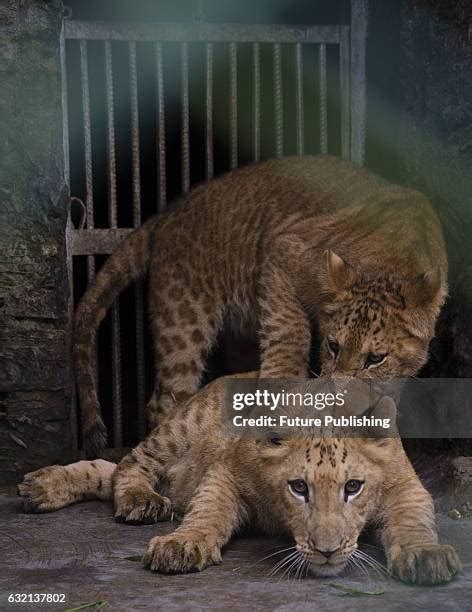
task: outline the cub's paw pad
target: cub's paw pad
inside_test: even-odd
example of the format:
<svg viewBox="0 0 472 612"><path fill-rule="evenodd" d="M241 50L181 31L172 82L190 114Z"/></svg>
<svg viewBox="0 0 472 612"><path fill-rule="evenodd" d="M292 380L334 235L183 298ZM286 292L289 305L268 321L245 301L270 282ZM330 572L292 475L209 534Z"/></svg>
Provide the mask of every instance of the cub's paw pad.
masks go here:
<svg viewBox="0 0 472 612"><path fill-rule="evenodd" d="M62 507L68 503L67 486L67 471L62 466L51 466L26 474L17 488L18 495L23 498L23 503L24 511L30 513L35 513L51 511Z"/></svg>
<svg viewBox="0 0 472 612"><path fill-rule="evenodd" d="M173 533L166 536L158 536L152 539L149 543L146 552L143 557L144 566L152 571L168 574L173 574L186 573L200 571L209 566L221 563L221 552L219 547L215 545L210 545L200 536L197 538L190 535Z"/></svg>
<svg viewBox="0 0 472 612"><path fill-rule="evenodd" d="M391 572L393 576L404 582L414 584L429 585L442 584L451 581L461 570L461 563L454 548L449 545L433 544L409 548L403 551L391 561Z"/></svg>
<svg viewBox="0 0 472 612"><path fill-rule="evenodd" d="M115 519L120 522L125 522L131 524L149 524L169 519L172 513L172 505L170 499L162 496L151 490L144 490L140 488L131 488L123 491L115 496Z"/></svg>

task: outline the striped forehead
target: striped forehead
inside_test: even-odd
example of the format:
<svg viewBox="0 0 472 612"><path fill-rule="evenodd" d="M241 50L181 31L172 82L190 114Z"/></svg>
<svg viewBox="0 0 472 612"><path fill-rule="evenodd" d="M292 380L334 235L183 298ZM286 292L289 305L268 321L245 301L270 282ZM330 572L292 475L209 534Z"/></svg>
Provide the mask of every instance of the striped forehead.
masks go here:
<svg viewBox="0 0 472 612"><path fill-rule="evenodd" d="M343 439L307 439L305 447L305 459L307 463L314 467L319 468L322 466L333 468L340 467L345 464L348 458L348 450Z"/></svg>
<svg viewBox="0 0 472 612"><path fill-rule="evenodd" d="M365 279L351 288L351 294L354 302L362 306L367 310L373 312L385 309L385 308L403 310L405 309L405 301L400 283L387 278L378 278L376 279Z"/></svg>

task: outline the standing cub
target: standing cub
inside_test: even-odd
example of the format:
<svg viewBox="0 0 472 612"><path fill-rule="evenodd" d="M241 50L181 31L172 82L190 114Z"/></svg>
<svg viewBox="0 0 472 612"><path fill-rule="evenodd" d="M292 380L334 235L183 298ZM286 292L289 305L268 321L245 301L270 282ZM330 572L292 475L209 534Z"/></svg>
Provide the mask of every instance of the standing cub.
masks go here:
<svg viewBox="0 0 472 612"><path fill-rule="evenodd" d="M75 365L83 422L84 446L88 457L96 456L105 445L105 429L100 413L91 360L93 334L114 298L134 279L149 271L149 306L156 361L156 389L148 405L150 423L156 425L158 412L191 395L198 389L207 354L224 322L260 338L261 378L306 377L313 322L320 328L322 373L370 377L413 376L427 360L428 346L447 291L446 278L447 263L441 229L436 216L426 198L418 192L390 184L357 165L329 156L285 158L242 168L190 191L166 214L151 219L128 237L108 260L81 301L76 314L74 342Z"/></svg>
<svg viewBox="0 0 472 612"><path fill-rule="evenodd" d="M460 570L460 562L453 548L438 543L432 500L419 481L404 451L399 438L317 438L307 434L287 439L257 440L251 437L232 438L225 434L221 422L224 382L219 378L165 417L160 426L117 465L103 460L82 461L64 467L53 466L27 474L19 487L26 511L37 512L51 511L84 499L114 499L115 517L127 522L152 522L169 519L173 511L185 515L180 525L171 535L153 537L143 557L146 568L165 573L182 573L199 570L221 561L221 551L234 533L247 525L272 533L288 535L294 539L292 558L298 574L307 569L319 577L339 574L349 561L362 554L357 552L357 539L369 521L380 527L390 573L406 583L437 584L450 581ZM391 400L384 398L373 409L373 416L392 409Z"/></svg>

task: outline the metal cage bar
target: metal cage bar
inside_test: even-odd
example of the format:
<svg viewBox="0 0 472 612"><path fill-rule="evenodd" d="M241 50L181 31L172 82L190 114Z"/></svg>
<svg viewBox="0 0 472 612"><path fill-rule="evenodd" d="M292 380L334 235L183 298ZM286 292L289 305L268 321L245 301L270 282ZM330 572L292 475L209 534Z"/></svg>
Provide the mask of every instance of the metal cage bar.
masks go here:
<svg viewBox="0 0 472 612"><path fill-rule="evenodd" d="M213 43L207 43L206 46L206 108L206 179L209 180L213 178L214 172L213 147Z"/></svg>
<svg viewBox="0 0 472 612"><path fill-rule="evenodd" d="M107 130L107 171L108 193L108 203L109 223L111 228L117 228L117 203L116 180L116 150L115 135L114 112L114 100L111 41L105 41L105 78L106 100Z"/></svg>
<svg viewBox="0 0 472 612"><path fill-rule="evenodd" d="M340 31L344 27L339 25L317 26L300 26L253 24L174 23L129 23L68 20L64 22L66 38L73 39L139 41L184 42L210 42L231 43L236 41L240 43L252 43L256 42L267 43L330 43L335 44L339 43Z"/></svg>
<svg viewBox="0 0 472 612"><path fill-rule="evenodd" d="M256 163L260 160L261 152L261 79L260 54L260 47L258 42L253 43L253 159Z"/></svg>
<svg viewBox="0 0 472 612"><path fill-rule="evenodd" d="M136 42L129 42L129 63L130 85L131 115L131 142L132 164L132 192L133 214L133 226L138 228L141 224L141 188L140 165L140 145L139 122L138 93L137 75Z"/></svg>
<svg viewBox="0 0 472 612"><path fill-rule="evenodd" d="M107 130L107 168L109 224L112 229L117 228L117 200L116 177L116 153L114 107L113 74L111 41L105 41L105 78L106 100ZM115 446L120 448L123 444L122 429L122 404L121 381L121 347L120 324L120 313L119 300L113 303L111 311L112 337L111 349L112 353L112 399L113 421L113 441Z"/></svg>
<svg viewBox="0 0 472 612"><path fill-rule="evenodd" d="M367 29L368 25L368 0L351 0L350 56L351 65L350 100L351 130L350 159L360 164L364 164L365 150L365 128L366 106L366 65L365 61Z"/></svg>
<svg viewBox="0 0 472 612"><path fill-rule="evenodd" d="M181 44L181 79L182 101L182 106L181 115L182 113L181 138L182 142L181 147L182 181L182 192L187 193L190 188L190 153L189 130L189 89L188 44L185 42Z"/></svg>
<svg viewBox="0 0 472 612"><path fill-rule="evenodd" d="M91 120L90 111L90 92L89 81L87 40L80 40L80 62L82 93L83 128L84 138L84 157L85 179L85 195L86 219L87 229L94 229L94 223L93 179L92 156ZM95 263L94 258L91 254L87 260L89 277L88 282L92 281L95 274Z"/></svg>
<svg viewBox="0 0 472 612"><path fill-rule="evenodd" d="M322 154L326 154L328 151L328 127L327 104L327 74L326 51L326 46L323 42L319 47L319 94L320 116L320 149Z"/></svg>
<svg viewBox="0 0 472 612"><path fill-rule="evenodd" d="M134 227L139 227L141 223L141 185L140 160L139 114L136 49L136 43L132 41L128 43L129 51L130 92L131 104L131 141L132 165L133 222ZM144 312L143 283L139 280L135 285L136 331L136 366L138 427L140 435L144 437L146 430L145 401L145 378L144 355Z"/></svg>
<svg viewBox="0 0 472 612"><path fill-rule="evenodd" d="M350 158L350 77L349 73L350 69L350 58L349 47L350 43L348 30L344 30L341 36L339 48L340 60L340 78L341 124L340 128L341 134L341 157L346 160Z"/></svg>
<svg viewBox="0 0 472 612"><path fill-rule="evenodd" d="M156 71L157 91L158 151L158 170L157 174L158 180L158 211L162 212L166 209L167 200L166 187L167 183L166 178L166 140L165 117L164 79L163 72L163 61L162 46L160 42L155 42Z"/></svg>
<svg viewBox="0 0 472 612"><path fill-rule="evenodd" d="M230 52L230 137L230 168L233 169L237 168L238 164L238 106L237 93L238 89L237 72L237 47L236 43L230 43L229 54Z"/></svg>
<svg viewBox="0 0 472 612"><path fill-rule="evenodd" d="M87 41L81 39L80 44L80 65L82 92L82 103L84 146L85 189L85 201L86 222L87 230L93 230L94 226L93 172L92 157L91 121L90 108L90 91L88 65L88 54ZM95 276L95 255L90 253L87 257L87 282L90 286ZM92 360L95 379L95 383L98 387L98 362L96 337L94 336L92 350Z"/></svg>
<svg viewBox="0 0 472 612"><path fill-rule="evenodd" d="M303 155L304 151L304 103L303 80L303 55L302 46L300 43L296 43L295 48L295 69L296 83L295 87L296 109L296 126L297 146L296 150L298 155Z"/></svg>
<svg viewBox="0 0 472 612"><path fill-rule="evenodd" d="M63 142L64 176L68 186L70 186L70 169L69 116L68 102L67 79L66 45L65 24L63 20L60 36L61 91ZM71 215L69 210L66 227L66 247L68 282L69 292L68 314L69 318L68 335L68 351L70 356L72 356L72 325L74 310L74 294L73 259L71 247L71 237L73 230ZM71 386L71 436L74 449L78 449L78 417L76 389L74 383Z"/></svg>
<svg viewBox="0 0 472 612"><path fill-rule="evenodd" d="M273 62L274 78L273 82L274 94L274 119L275 123L274 127L275 133L275 155L279 158L283 156L284 142L283 106L282 76L281 55L281 48L280 43L275 43L273 46Z"/></svg>

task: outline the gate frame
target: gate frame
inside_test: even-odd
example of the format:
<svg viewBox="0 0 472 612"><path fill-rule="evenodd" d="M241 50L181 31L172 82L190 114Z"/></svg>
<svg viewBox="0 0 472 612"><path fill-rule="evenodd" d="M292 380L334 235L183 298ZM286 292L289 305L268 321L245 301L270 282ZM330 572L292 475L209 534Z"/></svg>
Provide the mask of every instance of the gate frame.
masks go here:
<svg viewBox="0 0 472 612"><path fill-rule="evenodd" d="M89 222L86 229L74 227L69 214L66 231L67 263L70 290L69 297L69 354L71 355L72 324L74 307L73 288L73 256L87 255L89 282L95 274L93 255L111 254L128 234L140 225L139 137L136 78L136 42L155 42L159 54L160 42L181 42L182 56L182 85L187 96L182 108L183 134L182 160L184 169L182 191L186 192L190 187L188 167L188 82L187 43L198 42L207 43L207 85L212 82L212 43L230 43L231 99L231 168L237 167L237 108L235 108L236 43L253 43L255 74L258 63L259 43L270 43L274 44L274 92L276 104L276 156L282 155L281 119L277 120L277 98L281 96L281 86L277 84L277 75L280 68L280 43L296 44L297 79L301 73L301 44L306 43L321 44L320 65L326 70L326 44L338 44L340 56L341 118L341 145L342 157L361 164L365 162L366 114L366 44L368 24L368 0L350 0L351 16L349 25L280 25L219 23L138 23L73 20L64 15L60 38L61 94L62 99L64 176L70 191L70 161L66 59L66 40L73 39L81 41L82 94L84 103L88 104L87 48L83 41L92 40L106 41L105 54L110 60L110 41L127 41L130 45L133 166L133 206L134 228L116 228L116 197L113 180L109 180L112 201L109 205L113 227L106 229L94 229ZM112 310L113 340L112 344L113 416L114 439L122 440L119 347L119 310L116 302ZM159 100L159 211L165 208L165 165L163 173L162 164L165 160L165 132L163 100ZM138 357L138 419L141 438L145 433L144 369ZM84 120L86 167L87 197L92 190L90 126L85 126L88 109ZM142 285L138 282L136 286L138 351L143 348L142 325L143 308L142 299ZM76 388L72 383L71 428L75 449L78 448ZM213 166L209 154L208 129L212 130L211 107L207 96L207 180L213 177ZM303 122L298 121L297 150L303 153ZM113 123L108 116L108 137L114 143ZM94 204L87 198L85 207L89 220ZM328 144L323 142L323 129L321 129L321 152L326 152ZM297 112L300 117L303 102L297 99ZM321 98L326 84L321 76L320 88ZM321 108L320 122L323 127L325 109ZM162 78L162 68L158 60L158 79ZM255 137L260 127L256 119L254 129ZM258 160L258 149L256 143L253 157ZM112 89L107 82L108 93Z"/></svg>

